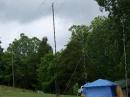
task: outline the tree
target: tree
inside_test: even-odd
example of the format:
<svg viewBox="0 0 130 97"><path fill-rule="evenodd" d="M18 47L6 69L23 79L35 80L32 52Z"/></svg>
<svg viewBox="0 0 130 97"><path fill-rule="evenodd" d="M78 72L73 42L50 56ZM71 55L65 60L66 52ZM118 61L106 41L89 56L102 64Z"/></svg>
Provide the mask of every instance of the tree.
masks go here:
<svg viewBox="0 0 130 97"><path fill-rule="evenodd" d="M128 0L96 0L101 7L105 9L105 10L109 12L109 18L111 19L113 26L112 24L113 29L117 30L112 33L118 37L116 37L118 44L118 51L120 58L120 62L119 60L118 66L123 73L124 71L124 51L123 46L124 48L123 40L124 38L127 40L125 41L126 49L128 49L128 47L130 39L130 13L129 15L130 11L130 1ZM127 51L126 54L128 54L127 56L129 60L129 51ZM127 64L129 65L129 63L127 59ZM125 35L125 37L123 36ZM128 67L129 70L129 66Z"/></svg>
<svg viewBox="0 0 130 97"><path fill-rule="evenodd" d="M7 85L12 86L12 71L11 58L11 54L7 52L4 52L2 55L0 63L1 63L0 66L0 83L4 85Z"/></svg>
<svg viewBox="0 0 130 97"><path fill-rule="evenodd" d="M73 94L77 95L79 87L78 83L76 83L73 87Z"/></svg>
<svg viewBox="0 0 130 97"><path fill-rule="evenodd" d="M40 42L40 40L35 37L31 38L30 38L26 36L22 33L19 40L15 39L13 43L11 44L10 45L7 50L8 53L13 54L14 58L15 79L16 85L18 87L33 89L36 88L37 79L37 75L36 71L37 65L38 64L36 58L37 60L37 55Z"/></svg>
<svg viewBox="0 0 130 97"><path fill-rule="evenodd" d="M113 66L114 67L115 67L120 63L120 59L119 46L118 38L117 40L115 33L114 35L115 29L112 28L112 22L109 18L103 17L96 17L92 22L92 23L90 27L91 27L90 34L88 36L88 40L87 44L88 42L87 49L88 55L91 60L92 63L95 64L96 72L96 78L101 78L115 80L115 76L112 74L114 70Z"/></svg>
<svg viewBox="0 0 130 97"><path fill-rule="evenodd" d="M3 48L1 46L1 40L0 43L0 81L1 79L0 83L3 83L2 79L3 81L3 72L5 67L4 66L2 60L3 52Z"/></svg>
<svg viewBox="0 0 130 97"><path fill-rule="evenodd" d="M126 40L126 44L127 44L130 38L130 32L129 34L130 30L130 9L129 11L130 7L130 1L128 0L96 0L100 6L104 8L105 10L109 12L109 16L110 18L113 22L113 29L114 29L118 30L114 32L117 36L117 37L119 44L120 52L122 55L119 56L122 56L123 54L123 42L122 43L123 35L123 28L124 30L126 35L125 34ZM124 28L123 27L124 25Z"/></svg>
<svg viewBox="0 0 130 97"><path fill-rule="evenodd" d="M47 43L48 41L47 37L43 37L42 41L40 43L38 50L38 55L39 63L40 63L42 56L43 58L46 54L51 53L53 52L52 47Z"/></svg>
<svg viewBox="0 0 130 97"><path fill-rule="evenodd" d="M84 66L87 67L89 62L90 61L86 61L87 59L87 56L85 56L85 58L86 60L84 60L84 56L83 56L85 52L84 52L86 48L87 34L88 36L89 27L88 27L84 25L75 25L73 26L68 30L72 32L72 35L69 42L66 46L66 48L62 51L61 52L58 62L59 65L58 66L59 73L58 78L61 91L63 93L65 92L66 93L68 92L73 93L73 87L77 82L81 85L82 83L86 82L85 73L89 71L88 70L87 68L84 68ZM84 61L85 61L86 64L84 64ZM75 69L76 67L76 71Z"/></svg>
<svg viewBox="0 0 130 97"><path fill-rule="evenodd" d="M46 54L43 58L42 56L41 64L40 62L39 67L37 70L38 74L38 78L40 89L44 91L45 92L52 92L50 93L54 92L55 88L54 90L55 86L54 85L56 75L55 77L54 74L54 70L56 69L55 66L55 55L54 57L53 53L48 53L50 54Z"/></svg>

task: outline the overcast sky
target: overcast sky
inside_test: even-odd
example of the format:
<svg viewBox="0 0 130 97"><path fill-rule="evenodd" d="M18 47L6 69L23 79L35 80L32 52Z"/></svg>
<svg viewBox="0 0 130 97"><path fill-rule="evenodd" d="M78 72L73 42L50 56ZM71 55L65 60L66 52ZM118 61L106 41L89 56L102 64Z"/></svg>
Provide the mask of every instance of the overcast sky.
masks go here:
<svg viewBox="0 0 130 97"><path fill-rule="evenodd" d="M42 37L47 36L49 41L49 45L50 43L52 47L54 46L53 39L53 34L52 19L51 4L53 0L0 0L0 40L2 40L2 46L3 48L7 48L10 42L11 43L15 38L19 38L20 33L24 33L30 37L34 37L33 36L40 38L38 39L42 39ZM94 18L95 17L101 15L106 15L106 13L102 13L100 12L98 4L94 1L96 0L55 0L55 16L56 28L57 48L59 50L65 47L63 46L66 45L69 40L71 33L68 31L69 27L73 25L74 24L84 24L89 25L90 23Z"/></svg>

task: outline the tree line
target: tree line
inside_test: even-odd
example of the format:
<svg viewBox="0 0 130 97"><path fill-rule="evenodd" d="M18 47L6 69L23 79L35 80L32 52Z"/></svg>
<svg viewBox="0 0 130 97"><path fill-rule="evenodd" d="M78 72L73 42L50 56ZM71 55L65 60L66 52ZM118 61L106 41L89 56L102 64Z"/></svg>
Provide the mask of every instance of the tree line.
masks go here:
<svg viewBox="0 0 130 97"><path fill-rule="evenodd" d="M128 67L127 66L128 74L128 78L130 74L130 50L129 52L130 46L130 4L129 0L96 0L102 10L109 12L108 17L103 16L99 16L94 19L89 26L85 25L74 25L69 28L69 30L72 34L70 39L65 48L53 55L53 50L50 44L48 44L48 40L46 36L41 40L36 37L31 38L25 35L24 33L20 34L20 39L16 39L11 43L7 49L3 51L3 49L0 45L0 83L5 85L12 86L12 63L14 66L14 70L15 86L22 88L35 90L39 90L50 93L55 93L55 79L57 79L58 85L61 93L66 93L73 94L76 86L80 86L87 82L95 80L99 78L108 79L113 81L123 79L125 78L124 49L124 39L126 40L125 45L127 57L127 61ZM13 63L11 62L13 57Z"/></svg>

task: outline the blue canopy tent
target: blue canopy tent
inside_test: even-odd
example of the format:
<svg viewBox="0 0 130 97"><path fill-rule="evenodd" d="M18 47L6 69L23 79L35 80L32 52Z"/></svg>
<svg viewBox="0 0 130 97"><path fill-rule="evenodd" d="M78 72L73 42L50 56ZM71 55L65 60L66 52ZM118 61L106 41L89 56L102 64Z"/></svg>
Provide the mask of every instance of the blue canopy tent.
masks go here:
<svg viewBox="0 0 130 97"><path fill-rule="evenodd" d="M91 83L87 83L84 85L83 86L83 94L87 97L115 97L116 95L115 90L116 84L110 81L101 79L99 79Z"/></svg>

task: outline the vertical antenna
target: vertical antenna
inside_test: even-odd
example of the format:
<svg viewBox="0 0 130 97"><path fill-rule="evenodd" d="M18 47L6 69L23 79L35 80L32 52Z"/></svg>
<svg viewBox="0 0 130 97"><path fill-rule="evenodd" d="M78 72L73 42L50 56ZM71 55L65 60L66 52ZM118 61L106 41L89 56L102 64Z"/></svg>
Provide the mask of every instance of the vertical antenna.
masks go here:
<svg viewBox="0 0 130 97"><path fill-rule="evenodd" d="M55 57L56 55L56 51L57 53L56 46L56 41L55 28L55 18L54 7L54 3L52 3L52 9L53 21L53 25L54 37L54 41L55 49L54 47L55 51ZM55 78L55 87L56 97L59 97L59 89L57 81L57 78ZM56 71L54 73L55 76L57 76ZM55 67L56 69L56 65L55 63Z"/></svg>
<svg viewBox="0 0 130 97"><path fill-rule="evenodd" d="M56 50L56 41L55 28L55 18L54 7L54 3L52 3L52 8L53 20L53 25L54 35L54 39L55 51L55 55L57 51Z"/></svg>
<svg viewBox="0 0 130 97"><path fill-rule="evenodd" d="M15 87L15 83L14 70L14 59L13 50L13 46L12 48L12 60L11 58L12 62L12 78L13 84L12 82L13 87Z"/></svg>

